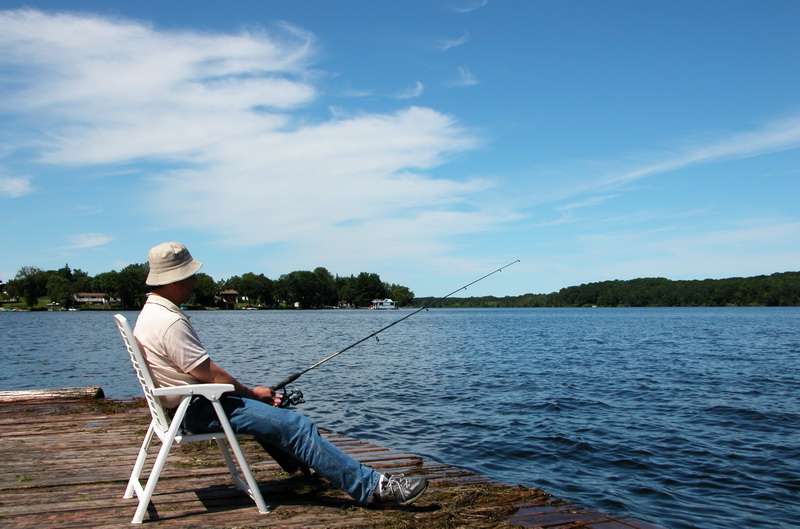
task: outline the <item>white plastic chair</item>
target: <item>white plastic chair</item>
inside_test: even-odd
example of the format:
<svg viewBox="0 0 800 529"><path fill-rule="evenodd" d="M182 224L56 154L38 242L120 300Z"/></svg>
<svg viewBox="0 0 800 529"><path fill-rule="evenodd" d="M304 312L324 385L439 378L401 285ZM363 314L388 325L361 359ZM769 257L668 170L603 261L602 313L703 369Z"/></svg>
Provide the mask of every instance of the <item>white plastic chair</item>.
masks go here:
<svg viewBox="0 0 800 529"><path fill-rule="evenodd" d="M236 487L245 492L253 499L260 513L265 514L269 511L232 428L219 400L223 393L233 391L233 384L201 384L162 388L155 387L148 365L125 317L117 313L114 318L123 339L141 385L151 414L152 419L142 444L125 493L123 497L127 499L133 498L134 492L138 496L139 504L132 520L135 524L141 523L155 489L158 480L172 446L195 441L215 440L230 471ZM187 434L181 430L181 424L191 400L194 395L200 395L211 401L224 431L196 435ZM139 479L147 458L149 447L154 435L158 437L162 444L144 487L140 483ZM183 397L171 420L161 403L159 397L168 395L182 395ZM227 445L232 448L244 478L240 476Z"/></svg>

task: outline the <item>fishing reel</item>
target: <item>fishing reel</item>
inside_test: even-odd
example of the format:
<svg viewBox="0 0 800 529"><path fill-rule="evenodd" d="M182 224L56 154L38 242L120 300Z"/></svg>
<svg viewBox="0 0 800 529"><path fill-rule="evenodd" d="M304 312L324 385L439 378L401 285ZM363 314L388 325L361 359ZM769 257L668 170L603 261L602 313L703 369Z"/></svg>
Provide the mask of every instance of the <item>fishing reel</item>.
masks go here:
<svg viewBox="0 0 800 529"><path fill-rule="evenodd" d="M297 405L305 402L303 394L298 388L293 387L291 388L285 388L285 391L280 403L278 406L280 408L286 408L293 405Z"/></svg>

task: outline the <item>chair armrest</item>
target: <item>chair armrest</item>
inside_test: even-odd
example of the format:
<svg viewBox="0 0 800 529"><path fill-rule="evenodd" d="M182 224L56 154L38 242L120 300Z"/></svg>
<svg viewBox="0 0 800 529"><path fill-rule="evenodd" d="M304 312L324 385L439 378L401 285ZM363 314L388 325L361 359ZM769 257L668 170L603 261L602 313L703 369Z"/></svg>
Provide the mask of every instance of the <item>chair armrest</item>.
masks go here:
<svg viewBox="0 0 800 529"><path fill-rule="evenodd" d="M234 388L233 384L215 384L210 383L206 384L196 384L170 387L158 388L153 389L153 395L158 396L181 395L200 395L212 400L218 400L225 392L232 392Z"/></svg>

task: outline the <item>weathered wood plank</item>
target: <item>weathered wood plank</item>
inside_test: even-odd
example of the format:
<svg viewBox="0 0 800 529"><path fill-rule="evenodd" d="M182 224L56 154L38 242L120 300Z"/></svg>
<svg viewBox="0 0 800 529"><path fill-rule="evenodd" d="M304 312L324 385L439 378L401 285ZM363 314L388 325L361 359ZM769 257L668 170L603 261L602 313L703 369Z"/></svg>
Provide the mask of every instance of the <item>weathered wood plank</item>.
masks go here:
<svg viewBox="0 0 800 529"><path fill-rule="evenodd" d="M99 387L83 387L79 388L42 389L30 390L8 391L0 391L0 402L24 402L54 400L82 400L104 398L103 390Z"/></svg>

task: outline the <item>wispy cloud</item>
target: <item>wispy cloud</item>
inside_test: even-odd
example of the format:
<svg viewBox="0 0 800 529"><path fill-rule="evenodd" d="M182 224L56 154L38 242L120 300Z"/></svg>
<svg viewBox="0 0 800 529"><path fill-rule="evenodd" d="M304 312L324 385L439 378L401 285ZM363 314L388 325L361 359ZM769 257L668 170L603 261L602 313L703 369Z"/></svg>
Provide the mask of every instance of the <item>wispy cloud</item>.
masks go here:
<svg viewBox="0 0 800 529"><path fill-rule="evenodd" d="M469 13L481 8L487 5L491 0L462 0L457 2L449 2L448 7L451 11L459 13Z"/></svg>
<svg viewBox="0 0 800 529"><path fill-rule="evenodd" d="M717 228L708 227L704 229L662 227L649 230L636 230L630 229L585 235L576 242L576 249L581 255L594 257L599 263L598 273L600 277L628 278L650 276L657 274L675 279L712 277L717 278L746 274L743 270L762 273L766 270L775 271L774 263L796 262L800 255L800 245L793 241L800 241L800 223L793 220L774 218L743 219Z"/></svg>
<svg viewBox="0 0 800 529"><path fill-rule="evenodd" d="M69 239L69 244L61 249L66 250L74 250L91 248L105 245L114 240L114 237L100 233L84 233L71 236Z"/></svg>
<svg viewBox="0 0 800 529"><path fill-rule="evenodd" d="M712 162L743 159L770 153L800 148L800 114L767 123L753 130L735 133L723 134L690 142L685 142L666 154L656 155L652 161L614 173L607 174L599 183L610 186L628 183L654 175L666 173L687 167Z"/></svg>
<svg viewBox="0 0 800 529"><path fill-rule="evenodd" d="M208 35L183 32L160 32L138 23L67 14L51 15L31 10L4 12L0 16L0 50L6 63L26 66L7 77L8 93L1 108L8 113L31 119L42 118L50 139L40 157L51 163L104 163L141 157L186 155L217 141L286 125L286 118L282 113L312 100L315 90L302 79L305 65L313 55L313 38L291 26L280 26L278 38L264 32L235 35Z"/></svg>
<svg viewBox="0 0 800 529"><path fill-rule="evenodd" d="M800 114L790 116L764 123L748 131L718 132L714 134L696 135L691 139L676 140L669 146L657 151L633 154L613 160L580 160L562 165L538 168L532 171L534 175L530 180L535 182L534 189L525 197L529 204L552 203L586 195L628 188L645 179L666 175L695 166L743 159L800 148Z"/></svg>
<svg viewBox="0 0 800 529"><path fill-rule="evenodd" d="M32 177L29 175L26 176L18 177L4 177L0 176L0 196L4 196L12 198L20 197L32 193L33 189L31 182Z"/></svg>
<svg viewBox="0 0 800 529"><path fill-rule="evenodd" d="M407 252L404 258L443 248L441 240L465 230L484 231L509 219L478 200L491 181L467 177L443 178L428 174L452 156L477 146L481 141L453 118L428 108L411 107L388 113L354 112L335 107L329 115L310 117L308 108L317 101L316 74L310 67L315 55L314 37L290 26L233 35L164 31L136 22L98 17L25 11L0 12L0 65L12 66L4 83L0 110L40 128L35 150L28 141L12 147L49 163L81 167L102 164L107 175L136 164L146 164L148 196L132 202L159 229L184 228L218 235L219 239L235 246L290 242L294 253L329 251L330 259L366 248L374 257L376 248ZM98 233L76 236L70 248L92 247L108 242L112 237ZM425 88L417 82L403 97L417 97ZM473 77L465 70L461 70L462 82ZM431 218L440 223L432 230Z"/></svg>
<svg viewBox="0 0 800 529"><path fill-rule="evenodd" d="M415 98L421 96L424 92L424 86L422 82L417 82L412 86L396 95L396 98L401 99L408 99Z"/></svg>
<svg viewBox="0 0 800 529"><path fill-rule="evenodd" d="M594 196L578 202L573 202L559 206L554 209L557 211L566 211L575 209L579 208L588 207L600 204L605 201L615 197L617 195L604 195L602 196Z"/></svg>
<svg viewBox="0 0 800 529"><path fill-rule="evenodd" d="M449 84L449 86L454 87L460 87L477 85L479 80L475 77L470 70L464 67L459 67L457 70L457 74L456 78L452 80Z"/></svg>
<svg viewBox="0 0 800 529"><path fill-rule="evenodd" d="M88 216L97 215L103 213L104 209L103 205L93 204L77 204L72 207L73 214L77 216Z"/></svg>
<svg viewBox="0 0 800 529"><path fill-rule="evenodd" d="M468 34L466 31L463 36L459 38L453 39L443 39L437 43L437 47L442 51L446 51L452 48L460 46L464 44L468 41Z"/></svg>
<svg viewBox="0 0 800 529"><path fill-rule="evenodd" d="M374 223L378 219L404 227L397 232L421 241L428 238L408 229L428 207L445 211L463 202L466 196L485 190L487 183L479 180L458 181L428 178L423 171L441 164L449 154L474 146L476 141L463 133L450 118L426 108L413 107L390 115L361 115L300 128L290 134L278 133L264 134L219 147L210 155L209 164L198 168L166 172L155 178L154 185L163 191L153 198L156 205L171 212L172 222L222 232L235 245L251 245L328 237L340 242L351 235L359 244L386 246L385 241ZM246 215L230 215L229 211L216 205L235 202L239 210L253 213ZM184 196L186 200L176 205L173 196ZM224 174L225 187L219 186L220 174ZM259 224L267 229L254 230ZM267 199L269 208L262 207ZM280 224L280 230L270 228ZM362 224L369 229L360 230Z"/></svg>

